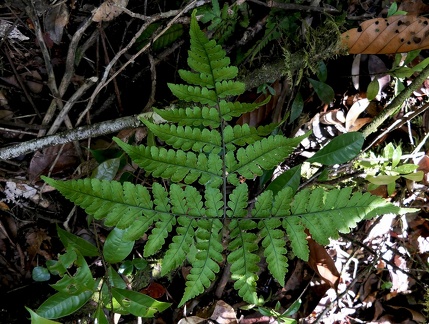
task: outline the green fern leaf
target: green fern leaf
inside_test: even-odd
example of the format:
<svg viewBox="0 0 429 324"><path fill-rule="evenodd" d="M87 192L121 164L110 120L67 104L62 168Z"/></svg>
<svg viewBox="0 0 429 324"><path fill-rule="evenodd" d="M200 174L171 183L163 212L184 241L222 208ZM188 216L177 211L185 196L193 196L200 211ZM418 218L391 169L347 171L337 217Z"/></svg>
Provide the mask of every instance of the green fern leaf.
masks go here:
<svg viewBox="0 0 429 324"><path fill-rule="evenodd" d="M215 130L210 130L206 128L202 129L185 126L168 125L168 124L157 125L145 120L144 124L159 138L176 149L180 149L185 151L190 150L197 152L203 151L206 152L211 152L215 154L219 153L221 149L221 136L219 132Z"/></svg>
<svg viewBox="0 0 429 324"><path fill-rule="evenodd" d="M238 117L245 113L250 112L266 104L270 101L271 97L267 97L264 101L256 103L242 103L238 101L232 102L228 102L222 99L219 103L220 114L224 120L229 121L234 117Z"/></svg>
<svg viewBox="0 0 429 324"><path fill-rule="evenodd" d="M204 108L196 107L191 108L182 108L176 109L162 110L154 108L154 111L160 115L164 119L179 125L200 126L206 126L216 128L220 126L220 118L218 110L216 108L202 107Z"/></svg>
<svg viewBox="0 0 429 324"><path fill-rule="evenodd" d="M197 242L196 247L198 251L196 255L195 259L192 263L192 269L186 279L186 286L183 298L179 303L179 307L194 297L203 293L205 288L208 288L215 278L220 269L219 263L223 261L222 253L223 249L221 242L222 237L221 233L223 226L221 222L217 219L201 219L196 222L198 227L197 234Z"/></svg>
<svg viewBox="0 0 429 324"><path fill-rule="evenodd" d="M44 181L53 186L66 198L83 208L89 215L93 215L97 219L105 219L106 226L116 226L121 229L132 228L139 236L143 235L157 218L158 214L154 209L152 198L146 188L140 185L134 185L127 182L123 184L115 181L101 181L97 179L83 179L67 181L57 181L43 176ZM136 219L145 221L136 223ZM129 239L125 235L124 239Z"/></svg>
<svg viewBox="0 0 429 324"><path fill-rule="evenodd" d="M229 96L237 96L245 92L245 84L241 82L229 81L223 81L221 82L216 82L215 87L218 98L225 98Z"/></svg>
<svg viewBox="0 0 429 324"><path fill-rule="evenodd" d="M155 228L153 229L151 234L149 235L148 240L144 248L144 257L150 256L158 252L165 243L165 238L168 236L176 222L176 218L172 215L168 215L162 214L160 220L156 222Z"/></svg>
<svg viewBox="0 0 429 324"><path fill-rule="evenodd" d="M266 191L258 196L254 207L252 211L252 217L265 218L257 223L260 230L259 236L263 239L262 242L265 257L268 264L268 268L275 279L279 282L281 286L284 286L288 263L287 263L285 243L286 244L284 232L277 228L281 226L281 221L277 218L268 218L270 217L273 200L273 195L272 191Z"/></svg>
<svg viewBox="0 0 429 324"><path fill-rule="evenodd" d="M196 225L194 220L184 216L182 216L177 219L177 221L180 225L176 230L177 234L172 238L172 242L166 252L162 262L162 266L161 275L163 276L167 274L171 271L177 268L185 261L188 254L193 243L195 234L194 232L194 228Z"/></svg>
<svg viewBox="0 0 429 324"><path fill-rule="evenodd" d="M296 216L288 216L283 219L282 226L286 231L288 235L291 245L293 253L298 257L305 261L308 261L309 255L309 249L307 239L307 235L305 232L305 228L302 224L300 218Z"/></svg>
<svg viewBox="0 0 429 324"><path fill-rule="evenodd" d="M247 231L255 229L257 225L253 220L247 219L233 219L229 226L231 241L228 246L228 250L231 251L227 258L228 263L231 264L231 278L235 280L234 287L237 290L240 297L247 302L251 304L258 304L258 300L256 292L257 272L259 268L257 263L261 260L256 254L252 253L258 249L256 234L247 232Z"/></svg>
<svg viewBox="0 0 429 324"><path fill-rule="evenodd" d="M160 212L159 220L156 222L155 227L149 237L144 249L144 256L147 257L152 255L158 252L165 243L165 239L171 231L176 222L176 218L175 215L170 213L171 208L170 201L177 204L177 200L181 198L176 196L179 195L181 190L178 186L173 184L171 187L170 196L170 200L168 198L167 192L159 185L153 186L154 201L156 205L156 210Z"/></svg>
<svg viewBox="0 0 429 324"><path fill-rule="evenodd" d="M272 217L284 217L290 215L290 205L292 201L294 195L294 191L291 187L287 186L278 192L273 203L273 207L271 213Z"/></svg>
<svg viewBox="0 0 429 324"><path fill-rule="evenodd" d="M231 157L228 157L227 171L231 173L235 172L248 179L254 178L254 176L261 176L264 170L268 170L273 168L284 160L288 156L292 153L295 148L306 136L291 138L286 138L280 135L275 136L270 136L245 147L247 148L239 148L237 151L237 159L238 163L234 163Z"/></svg>
<svg viewBox="0 0 429 324"><path fill-rule="evenodd" d="M329 244L329 237L337 237L337 230L347 234L359 221L388 213L401 213L401 209L387 202L381 198L367 193L363 194L358 192L353 194L350 198L350 188L328 191L317 190L310 193L307 189L300 192L296 195L292 204L292 214L296 215L301 214L303 225L308 228L314 239L319 243L323 245ZM329 206L320 201L328 201L334 203ZM299 204L299 209L294 208L299 201L304 202Z"/></svg>
<svg viewBox="0 0 429 324"><path fill-rule="evenodd" d="M251 127L247 124L241 125L235 125L234 127L226 126L223 131L224 137L224 141L228 149L233 150L235 149L235 146L244 146L248 144L252 144L257 141L270 134L279 124L272 124L265 126L261 126L257 128Z"/></svg>
<svg viewBox="0 0 429 324"><path fill-rule="evenodd" d="M209 217L221 217L223 214L223 209L224 205L223 200L223 196L219 189L215 188L206 188L205 193L205 200L206 216Z"/></svg>
<svg viewBox="0 0 429 324"><path fill-rule="evenodd" d="M237 67L229 67L230 61L222 47L213 40L208 40L207 36L202 32L196 19L191 19L190 33L191 41L188 59L188 65L197 72L206 74L207 75L212 75L215 82L219 80L223 80L235 78L238 73ZM192 18L195 18L195 13L193 13Z"/></svg>
<svg viewBox="0 0 429 324"><path fill-rule="evenodd" d="M222 183L222 161L218 155L210 154L207 156L203 154L196 155L194 152L186 152L178 150L168 150L162 147L160 148L154 146L146 147L142 145L138 146L134 146L127 144L116 138L114 140L141 168L150 173L155 177L160 177L166 179L170 179L174 182L179 182L183 181L188 185L198 180L200 184L216 187Z"/></svg>
<svg viewBox="0 0 429 324"><path fill-rule="evenodd" d="M247 184L243 183L239 185L232 191L232 192L229 197L228 206L231 209L227 210L227 215L232 218L233 217L244 217L247 215L248 195L248 189Z"/></svg>
<svg viewBox="0 0 429 324"><path fill-rule="evenodd" d="M224 59L224 63L229 63L208 73L201 72L197 73L185 70L179 70L179 74L183 81L193 85L210 88L214 88L217 81L232 79L236 77L238 73L238 69L233 66L228 66L230 62ZM197 71L201 67L197 63L192 65L197 67L193 69ZM191 69L193 67L190 65ZM196 62L195 60L192 61Z"/></svg>
<svg viewBox="0 0 429 324"><path fill-rule="evenodd" d="M168 84L168 86L171 91L178 99L183 100L187 102L195 102L200 103L204 105L215 106L217 103L217 95L215 90L210 90L205 87L191 86L180 84Z"/></svg>

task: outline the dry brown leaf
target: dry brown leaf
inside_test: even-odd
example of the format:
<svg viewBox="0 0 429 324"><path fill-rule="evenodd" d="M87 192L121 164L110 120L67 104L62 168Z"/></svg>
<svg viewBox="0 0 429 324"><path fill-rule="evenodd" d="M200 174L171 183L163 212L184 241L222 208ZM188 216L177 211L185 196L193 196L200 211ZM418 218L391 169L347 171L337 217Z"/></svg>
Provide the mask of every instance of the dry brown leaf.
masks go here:
<svg viewBox="0 0 429 324"><path fill-rule="evenodd" d="M66 3L60 3L49 8L45 15L44 22L45 29L49 36L52 41L56 44L60 44L63 35L64 27L68 24L69 20L69 12Z"/></svg>
<svg viewBox="0 0 429 324"><path fill-rule="evenodd" d="M429 48L429 19L421 16L413 15L395 15L387 18L376 18L365 21L357 28L352 29L342 34L342 41L350 54L386 54L406 52L414 50Z"/></svg>
<svg viewBox="0 0 429 324"><path fill-rule="evenodd" d="M310 235L308 235L307 239L309 246L310 251L308 264L325 282L329 284L332 288L337 289L339 283L340 275L337 269L333 260L324 247L312 239Z"/></svg>
<svg viewBox="0 0 429 324"><path fill-rule="evenodd" d="M275 91L275 95L271 95L271 100L266 104L250 112L243 114L237 121L238 125L248 124L252 127L257 127L264 123L268 118L271 118L270 122L278 122L281 120L276 120L275 116L279 116L278 109L282 109L285 98L284 94L285 94L287 90L287 86L285 86L285 83L281 83L277 80L270 85ZM271 94L267 93L259 95L255 100L250 100L255 103L263 102ZM249 92L251 93L246 93L237 99L240 100L248 101L254 96L254 92Z"/></svg>
<svg viewBox="0 0 429 324"><path fill-rule="evenodd" d="M113 20L115 18L120 15L123 11L121 7L126 7L128 4L128 0L108 0L104 2L98 7L98 8L93 11L93 15L94 14L92 19L94 22L109 21Z"/></svg>
<svg viewBox="0 0 429 324"><path fill-rule="evenodd" d="M28 169L29 179L32 183L39 179L40 175L45 174L51 169L53 163L55 162L55 165L52 171L52 174L58 173L63 171L77 164L79 160L74 147L73 143L69 143L63 146L65 147L61 150L62 145L58 145L45 148L41 151L37 151L33 156L31 160L30 165ZM58 153L61 156L57 157Z"/></svg>

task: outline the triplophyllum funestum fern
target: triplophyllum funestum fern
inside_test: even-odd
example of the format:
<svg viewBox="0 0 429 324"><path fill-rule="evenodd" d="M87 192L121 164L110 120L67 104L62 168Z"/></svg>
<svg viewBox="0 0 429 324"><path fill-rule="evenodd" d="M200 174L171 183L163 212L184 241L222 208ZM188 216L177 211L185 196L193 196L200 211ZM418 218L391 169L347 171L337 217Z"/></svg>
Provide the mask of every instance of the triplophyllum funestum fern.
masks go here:
<svg viewBox="0 0 429 324"><path fill-rule="evenodd" d="M259 252L262 248L270 272L280 285L284 285L287 270L286 237L290 240L293 253L304 260L308 260L309 251L305 232L306 228L318 243L327 245L329 237L338 237L338 232L347 233L360 220L386 213L402 213L406 211L370 194L352 193L351 187L326 191L321 188L296 192L289 185L277 192L267 190L255 198L255 202L250 209L248 186L242 179L249 181L274 168L288 157L305 136L293 138L270 134L277 125L255 128L248 125L230 125L233 119L266 103L253 104L227 100L244 92L244 84L234 80L239 72L231 63L224 50L200 30L194 12L191 19L190 32L191 43L188 60L191 71L179 70L180 77L188 84L168 84L174 95L189 103L189 107L170 110L154 109L168 123L159 125L144 119L141 120L155 135L165 142L166 146L133 146L116 139L114 140L147 175L154 178L150 188L137 184L91 179L64 181L43 178L65 196L106 225L123 230L122 239L128 241L138 240L146 233L148 237L143 253L144 257L151 257L165 250L162 260L162 276L188 262L193 266L186 280L186 288L180 306L201 293L212 284L225 261L231 265L231 277L234 281L234 287L245 301L252 304L262 303L256 292ZM167 187L156 181L160 178L166 179ZM167 248L164 241L171 235L171 242ZM223 241L224 232L228 232L228 242Z"/></svg>

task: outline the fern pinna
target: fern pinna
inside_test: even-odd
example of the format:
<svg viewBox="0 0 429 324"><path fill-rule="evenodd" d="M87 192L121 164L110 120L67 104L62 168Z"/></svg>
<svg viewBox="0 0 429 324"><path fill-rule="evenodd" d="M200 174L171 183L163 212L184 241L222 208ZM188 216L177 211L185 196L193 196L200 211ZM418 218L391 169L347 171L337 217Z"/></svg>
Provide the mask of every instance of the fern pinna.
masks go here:
<svg viewBox="0 0 429 324"><path fill-rule="evenodd" d="M60 181L44 178L46 182L54 186L66 197L108 226L116 227L124 231L123 239L129 241L140 239L146 233L148 237L144 249L143 257L151 257L165 250L162 262L162 276L188 262L193 266L186 280L186 288L180 306L200 294L212 284L224 263L229 263L234 287L245 301L252 304L259 304L256 288L258 267L262 250L270 272L280 285L284 285L288 264L286 254L286 238L288 238L294 254L304 260L309 258L306 228L317 242L326 245L330 237L336 237L339 232L347 233L359 220L390 212L399 213L401 209L371 194L352 193L350 188L327 191L323 189L305 190L296 193L288 186L276 193L268 190L259 195L251 205L247 184L243 179L251 180L284 161L304 137L288 138L281 135L269 135L276 125L254 128L247 125L229 125L228 122L244 113L255 109L264 103L255 104L231 102L226 99L244 93L244 84L234 80L239 72L231 63L224 50L201 31L193 12L190 28L191 42L188 63L192 71L179 70L180 76L187 84L168 84L171 91L180 99L190 103L189 107L170 110L155 109L156 113L169 122L159 125L142 118L143 123L170 148L154 146L133 146L116 139L116 143L150 176L167 180L168 188L155 181L150 188L137 184L91 179ZM166 238L172 234L171 243L166 247Z"/></svg>

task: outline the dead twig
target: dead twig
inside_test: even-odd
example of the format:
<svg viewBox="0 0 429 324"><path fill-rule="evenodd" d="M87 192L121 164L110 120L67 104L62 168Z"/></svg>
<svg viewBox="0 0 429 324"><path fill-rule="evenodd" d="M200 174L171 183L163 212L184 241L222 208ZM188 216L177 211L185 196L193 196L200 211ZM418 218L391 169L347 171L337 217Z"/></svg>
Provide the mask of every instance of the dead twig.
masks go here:
<svg viewBox="0 0 429 324"><path fill-rule="evenodd" d="M0 150L0 160L6 160L17 157L21 155L31 153L49 146L68 143L70 142L104 135L117 132L124 129L141 126L140 122L136 116L129 116L113 120L86 126L82 126L65 132L36 139L2 148Z"/></svg>
<svg viewBox="0 0 429 324"><path fill-rule="evenodd" d="M113 57L110 63L106 67L99 84L98 84L90 98L86 108L79 118L76 125L80 125L85 115L91 108L96 97L101 90L105 87L119 74L140 55L148 50L152 43L160 37L185 13L196 7L203 5L210 2L206 0L194 0L181 10L173 10L155 15L149 16L138 15L125 8L121 8L124 12L135 18L139 18L146 21L145 22L137 33L133 37L128 44ZM111 70L122 55L126 53L148 27L151 24L157 20L173 17L167 24L165 28L158 34L146 45L142 48L120 67L116 72L111 75ZM110 78L108 78L110 74Z"/></svg>

